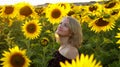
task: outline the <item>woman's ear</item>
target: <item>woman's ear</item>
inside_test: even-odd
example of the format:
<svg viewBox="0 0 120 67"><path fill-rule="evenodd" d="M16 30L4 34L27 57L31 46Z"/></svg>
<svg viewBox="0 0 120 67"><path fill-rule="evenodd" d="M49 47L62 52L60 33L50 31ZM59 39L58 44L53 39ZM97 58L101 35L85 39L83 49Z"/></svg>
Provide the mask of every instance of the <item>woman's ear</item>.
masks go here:
<svg viewBox="0 0 120 67"><path fill-rule="evenodd" d="M71 32L70 35L73 36L74 34L75 33Z"/></svg>
<svg viewBox="0 0 120 67"><path fill-rule="evenodd" d="M72 36L71 32L69 35L70 36Z"/></svg>

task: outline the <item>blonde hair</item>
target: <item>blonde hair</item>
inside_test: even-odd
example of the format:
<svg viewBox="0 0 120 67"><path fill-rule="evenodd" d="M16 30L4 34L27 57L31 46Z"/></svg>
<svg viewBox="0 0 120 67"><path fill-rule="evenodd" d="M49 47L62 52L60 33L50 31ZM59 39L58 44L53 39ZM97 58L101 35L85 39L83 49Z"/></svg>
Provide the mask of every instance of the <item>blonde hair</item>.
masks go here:
<svg viewBox="0 0 120 67"><path fill-rule="evenodd" d="M69 26L68 26L70 30L71 34L71 36L69 38L68 42L71 43L72 46L78 48L79 48L79 47L81 44L83 39L81 38L83 37L81 25L80 24L76 19L69 16L65 17L67 18L69 22Z"/></svg>

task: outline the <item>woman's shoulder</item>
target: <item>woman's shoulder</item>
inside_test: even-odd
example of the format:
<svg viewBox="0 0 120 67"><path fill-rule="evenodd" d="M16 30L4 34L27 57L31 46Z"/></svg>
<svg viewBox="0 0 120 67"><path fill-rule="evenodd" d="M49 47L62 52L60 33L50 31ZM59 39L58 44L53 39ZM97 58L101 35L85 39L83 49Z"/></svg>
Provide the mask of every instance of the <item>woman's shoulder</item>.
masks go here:
<svg viewBox="0 0 120 67"><path fill-rule="evenodd" d="M70 47L68 48L67 48L62 51L60 51L60 54L69 59L75 59L77 55L79 55L78 49L74 47Z"/></svg>
<svg viewBox="0 0 120 67"><path fill-rule="evenodd" d="M58 50L54 52L53 55L53 59L57 59L57 61L67 60L71 60L63 56L60 52L59 50L58 52Z"/></svg>
<svg viewBox="0 0 120 67"><path fill-rule="evenodd" d="M55 51L55 53L53 53L53 57L54 56L50 61L49 59L48 66L49 67L60 67L59 62L63 62L63 64L66 60L71 63L71 59L69 59L60 54L60 52L59 51Z"/></svg>

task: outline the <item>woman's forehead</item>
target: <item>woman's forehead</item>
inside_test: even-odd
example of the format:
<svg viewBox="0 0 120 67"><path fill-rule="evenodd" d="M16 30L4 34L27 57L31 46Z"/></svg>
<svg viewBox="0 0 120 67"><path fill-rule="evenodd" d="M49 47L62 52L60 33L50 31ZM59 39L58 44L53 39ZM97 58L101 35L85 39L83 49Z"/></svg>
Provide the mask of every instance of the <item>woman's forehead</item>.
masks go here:
<svg viewBox="0 0 120 67"><path fill-rule="evenodd" d="M63 17L62 22L64 22L68 23L70 21L66 18L64 18Z"/></svg>

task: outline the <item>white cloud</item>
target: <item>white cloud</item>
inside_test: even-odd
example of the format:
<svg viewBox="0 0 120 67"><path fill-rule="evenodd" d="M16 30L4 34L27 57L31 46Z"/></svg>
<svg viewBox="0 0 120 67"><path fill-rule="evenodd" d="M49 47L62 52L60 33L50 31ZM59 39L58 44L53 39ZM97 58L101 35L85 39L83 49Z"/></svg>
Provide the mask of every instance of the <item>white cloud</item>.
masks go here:
<svg viewBox="0 0 120 67"><path fill-rule="evenodd" d="M67 2L71 3L76 2L84 2L95 1L99 1L97 0L0 0L0 5L6 5L4 4L9 5L14 4L20 2L28 2L33 5L38 5L48 3L52 3L63 2Z"/></svg>

